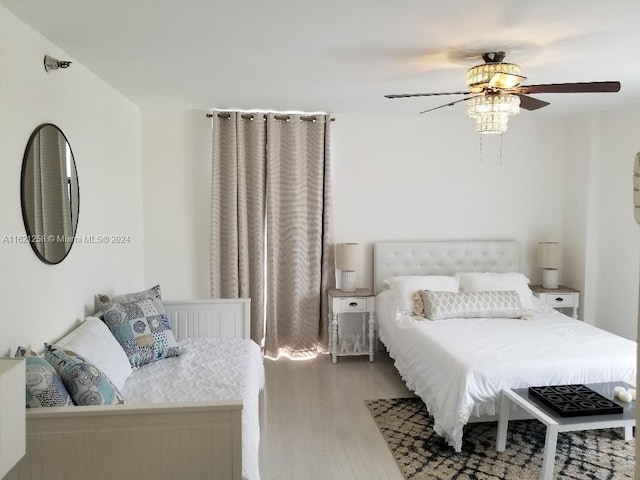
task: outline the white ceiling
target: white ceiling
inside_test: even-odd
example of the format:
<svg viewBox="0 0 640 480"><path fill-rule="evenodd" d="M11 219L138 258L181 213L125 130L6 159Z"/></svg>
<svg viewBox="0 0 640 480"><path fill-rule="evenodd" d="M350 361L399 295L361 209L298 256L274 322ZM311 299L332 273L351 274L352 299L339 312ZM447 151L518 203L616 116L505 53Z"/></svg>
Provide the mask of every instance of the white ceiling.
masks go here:
<svg viewBox="0 0 640 480"><path fill-rule="evenodd" d="M640 41L640 2L636 0L529 0L453 0L447 1L399 0L0 0L1 4L143 108L209 109L216 108L322 111L337 113L413 114L460 97L385 99L383 94L465 90L465 69L482 62L479 56L484 51L506 50L506 61L519 64L531 84L567 82L620 80L622 87L620 93L535 95L552 105L525 115L546 116L567 116L640 104L640 67L637 60ZM464 115L463 104L431 113Z"/></svg>

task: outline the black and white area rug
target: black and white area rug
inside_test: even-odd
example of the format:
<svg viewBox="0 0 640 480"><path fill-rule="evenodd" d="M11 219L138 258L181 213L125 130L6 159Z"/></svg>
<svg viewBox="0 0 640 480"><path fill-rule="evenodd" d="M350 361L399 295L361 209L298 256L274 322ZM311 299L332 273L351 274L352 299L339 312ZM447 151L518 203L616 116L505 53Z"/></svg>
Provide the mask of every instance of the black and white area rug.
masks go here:
<svg viewBox="0 0 640 480"><path fill-rule="evenodd" d="M534 420L510 422L507 440L507 448L503 453L495 450L497 423L476 423L465 426L462 452L457 453L440 437L433 430L433 420L420 398L397 398L389 399L369 400L365 402L370 412L392 453L402 473L407 480L458 480L511 479L524 480L540 478L544 443L544 425ZM621 428L595 431L559 433L557 444L554 479L570 480L595 479L619 480L633 478L635 458L635 440L624 442Z"/></svg>

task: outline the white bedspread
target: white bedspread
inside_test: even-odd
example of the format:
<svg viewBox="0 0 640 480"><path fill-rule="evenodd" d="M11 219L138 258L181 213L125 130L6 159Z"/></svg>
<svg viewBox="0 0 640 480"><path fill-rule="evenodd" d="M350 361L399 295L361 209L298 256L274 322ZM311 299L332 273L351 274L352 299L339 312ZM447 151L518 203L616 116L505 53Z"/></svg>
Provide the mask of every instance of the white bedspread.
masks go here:
<svg viewBox="0 0 640 480"><path fill-rule="evenodd" d="M179 357L170 358L148 364L133 372L121 390L126 402L131 404L150 403L203 401L230 399L243 399L242 422L243 477L252 480L259 480L259 466L258 459L260 434L259 425L259 392L264 386L265 379L263 363L260 349L254 341L242 339L194 338L180 341L183 351Z"/></svg>
<svg viewBox="0 0 640 480"><path fill-rule="evenodd" d="M580 384L622 380L634 385L636 381L636 343L566 316L546 306L537 306L531 320L509 319L451 319L435 321L417 320L412 316L395 315L392 295L389 291L379 294L376 301L380 337L395 360L395 365L410 389L422 398L434 419L434 429L457 451L461 450L464 427L471 415L496 414L500 391L505 388L521 388L535 385Z"/></svg>

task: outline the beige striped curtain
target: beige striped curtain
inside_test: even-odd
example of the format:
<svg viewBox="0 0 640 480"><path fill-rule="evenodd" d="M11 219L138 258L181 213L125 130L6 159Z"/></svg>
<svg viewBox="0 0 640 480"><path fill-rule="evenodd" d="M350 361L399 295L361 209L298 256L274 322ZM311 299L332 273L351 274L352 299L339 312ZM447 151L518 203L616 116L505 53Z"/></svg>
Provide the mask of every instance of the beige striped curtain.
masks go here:
<svg viewBox="0 0 640 480"><path fill-rule="evenodd" d="M264 335L264 267L266 156L265 144L266 126L261 116L244 116L236 112L224 117L213 116L212 198L210 291L212 298L251 298L251 338L260 344Z"/></svg>
<svg viewBox="0 0 640 480"><path fill-rule="evenodd" d="M300 115L289 115L289 120L279 120L270 113L267 117L267 166L267 299L265 346L265 354L277 357L281 352L295 357L315 354L318 344L326 344L327 299L326 294L332 249L328 248L332 240L330 190L329 128L330 120L327 116L316 116L316 121L303 121Z"/></svg>
<svg viewBox="0 0 640 480"><path fill-rule="evenodd" d="M258 342L264 341L265 354L274 357L284 353L296 357L314 354L327 343L327 304L326 291L333 276L333 263L330 182L329 133L330 119L324 115L308 116L267 114L265 122L263 114L252 115L233 113L213 116L212 219L211 260L211 297L250 297L252 301L252 339Z"/></svg>

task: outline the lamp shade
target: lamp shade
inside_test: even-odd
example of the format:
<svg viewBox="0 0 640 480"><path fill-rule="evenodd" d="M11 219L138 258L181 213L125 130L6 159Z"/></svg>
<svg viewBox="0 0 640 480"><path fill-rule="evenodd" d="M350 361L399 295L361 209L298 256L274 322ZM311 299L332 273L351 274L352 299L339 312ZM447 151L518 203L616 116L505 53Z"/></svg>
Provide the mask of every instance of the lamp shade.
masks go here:
<svg viewBox="0 0 640 480"><path fill-rule="evenodd" d="M538 242L537 263L538 267L545 269L559 269L561 266L561 244L558 242Z"/></svg>
<svg viewBox="0 0 640 480"><path fill-rule="evenodd" d="M3 478L24 455L26 448L26 423L25 400L25 361L21 359L0 358L0 478Z"/></svg>
<svg viewBox="0 0 640 480"><path fill-rule="evenodd" d="M356 243L341 243L336 245L335 249L336 263L336 268L340 270L352 271L356 270L358 262L358 249L359 245Z"/></svg>

